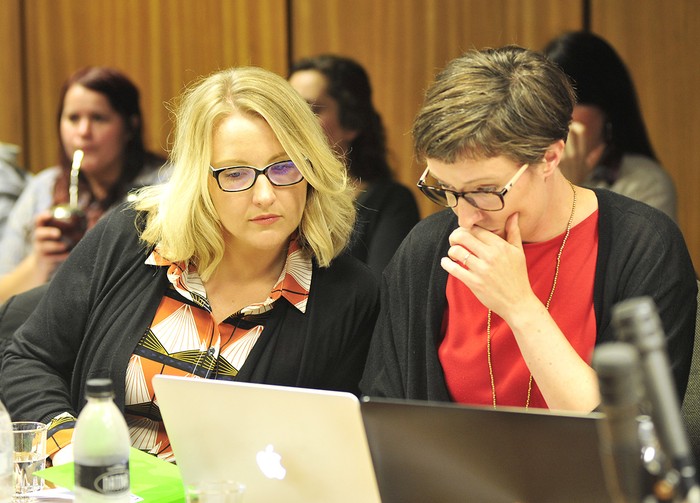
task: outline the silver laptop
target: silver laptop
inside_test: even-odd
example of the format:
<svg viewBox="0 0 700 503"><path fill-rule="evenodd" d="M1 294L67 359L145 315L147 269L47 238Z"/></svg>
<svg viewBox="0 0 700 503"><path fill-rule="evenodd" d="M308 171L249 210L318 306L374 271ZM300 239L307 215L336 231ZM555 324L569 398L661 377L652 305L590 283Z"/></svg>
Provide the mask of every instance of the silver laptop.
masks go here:
<svg viewBox="0 0 700 503"><path fill-rule="evenodd" d="M365 398L362 403L362 412L381 496L383 503L451 503L455 502L496 503L608 503L613 500L607 493L599 449L597 422L603 420L603 414L567 415L535 410L475 407L454 404Z"/></svg>
<svg viewBox="0 0 700 503"><path fill-rule="evenodd" d="M284 502L288 503L379 502L379 494L362 420L359 401L353 394L266 385L158 375L153 380L156 397L184 484L208 480L233 480L246 485L245 503Z"/></svg>

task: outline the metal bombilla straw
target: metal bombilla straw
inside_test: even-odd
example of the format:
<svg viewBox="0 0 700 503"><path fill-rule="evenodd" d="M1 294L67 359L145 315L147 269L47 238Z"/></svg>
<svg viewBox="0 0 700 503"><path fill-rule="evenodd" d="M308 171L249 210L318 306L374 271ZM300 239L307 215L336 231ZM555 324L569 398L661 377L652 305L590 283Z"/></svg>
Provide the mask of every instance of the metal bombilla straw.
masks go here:
<svg viewBox="0 0 700 503"><path fill-rule="evenodd" d="M84 154L83 150L76 149L73 155L70 177L69 196L69 204L71 208L78 208L78 191L79 173Z"/></svg>

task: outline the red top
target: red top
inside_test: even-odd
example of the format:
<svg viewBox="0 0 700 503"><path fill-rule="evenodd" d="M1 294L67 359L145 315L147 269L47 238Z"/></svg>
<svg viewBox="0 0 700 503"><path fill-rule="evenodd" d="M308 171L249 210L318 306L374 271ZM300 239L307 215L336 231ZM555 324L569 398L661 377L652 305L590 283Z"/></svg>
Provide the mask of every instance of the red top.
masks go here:
<svg viewBox="0 0 700 503"><path fill-rule="evenodd" d="M487 355L487 309L462 282L450 275L446 287L447 304L443 319L442 334L443 338L438 350L448 389L455 402L480 405L493 405ZM558 280L549 311L552 317L579 355L590 364L596 339L596 322L593 303L593 290L598 244L598 211L572 228L562 254ZM498 406L525 406L530 373L520 353L519 348L510 328L500 317L493 313L491 323L491 357ZM555 272L556 260L564 234L545 242L524 244L529 279L535 294L545 304L550 293ZM530 400L530 407L548 408L534 380Z"/></svg>

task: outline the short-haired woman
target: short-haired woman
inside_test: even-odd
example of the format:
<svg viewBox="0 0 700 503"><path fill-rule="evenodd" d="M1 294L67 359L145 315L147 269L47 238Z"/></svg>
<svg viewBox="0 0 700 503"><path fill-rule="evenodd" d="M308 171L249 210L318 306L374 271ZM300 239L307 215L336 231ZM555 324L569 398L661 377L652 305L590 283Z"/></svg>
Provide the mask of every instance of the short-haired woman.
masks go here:
<svg viewBox="0 0 700 503"><path fill-rule="evenodd" d="M614 339L611 315L612 305L627 298L648 295L656 302L663 324L679 398L686 388L693 346L697 288L691 260L681 233L669 217L654 208L603 189L591 190L573 185L559 170L575 97L565 74L539 53L512 47L469 52L449 63L429 89L413 127L416 154L428 165L418 183L427 197L448 209L425 219L409 234L383 276L381 309L361 387L365 394L499 406L534 407L588 412L599 405L598 379L590 363L595 345Z"/></svg>

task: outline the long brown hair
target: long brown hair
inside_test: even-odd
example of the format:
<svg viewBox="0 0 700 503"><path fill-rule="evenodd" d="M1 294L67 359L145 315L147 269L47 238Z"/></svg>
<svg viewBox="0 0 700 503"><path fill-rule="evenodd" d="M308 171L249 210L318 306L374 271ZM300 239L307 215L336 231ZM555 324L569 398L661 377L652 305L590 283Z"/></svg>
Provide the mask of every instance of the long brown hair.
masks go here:
<svg viewBox="0 0 700 503"><path fill-rule="evenodd" d="M57 126L60 138L60 124L67 92L74 85L79 85L105 96L113 109L122 117L128 136L128 141L124 149L124 163L121 176L106 198L92 205L100 215L117 201L123 198L132 187L130 182L140 173L146 163L150 161L163 161L145 149L143 138L143 119L140 106L140 97L138 89L128 77L114 68L92 66L82 68L73 73L62 85L57 113ZM59 165L62 169L54 190L54 204L64 203L68 201L68 191L71 161L61 141L58 154ZM90 187L83 178L80 184L81 193L90 192Z"/></svg>
<svg viewBox="0 0 700 503"><path fill-rule="evenodd" d="M368 182L393 178L389 164L385 130L381 117L375 108L372 99L372 89L367 72L359 63L350 58L328 54L301 59L291 66L290 77L297 71L314 70L319 72L326 78L328 85L327 92L338 104L339 123L346 129L357 131L357 136L351 143L347 155L349 172L354 177Z"/></svg>

